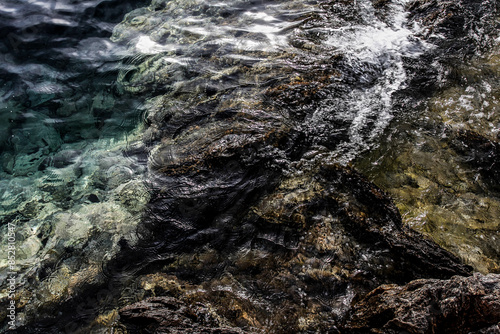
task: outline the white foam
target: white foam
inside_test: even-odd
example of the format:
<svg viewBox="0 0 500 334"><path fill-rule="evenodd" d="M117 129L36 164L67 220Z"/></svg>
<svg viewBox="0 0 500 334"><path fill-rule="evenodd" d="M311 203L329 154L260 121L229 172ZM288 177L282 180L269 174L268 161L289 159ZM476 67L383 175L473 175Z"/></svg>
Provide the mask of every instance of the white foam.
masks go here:
<svg viewBox="0 0 500 334"><path fill-rule="evenodd" d="M172 51L176 48L170 45L164 45L157 43L152 40L151 40L149 36L141 35L137 40L135 46L136 50L141 53L146 54L155 54L168 51Z"/></svg>
<svg viewBox="0 0 500 334"><path fill-rule="evenodd" d="M360 13L363 17L363 24L331 29L327 43L344 56L349 64L354 67L364 67L372 65L383 73L377 77L373 85L368 88L354 89L347 100L347 113L343 117L352 121L349 131L350 142L342 145L339 151L339 155L344 163L354 158L359 152L369 148L371 141L379 136L388 125L394 116L392 106L393 94L404 87L407 77L403 62L403 57L418 57L432 46L421 41L414 37L414 32L406 27L406 12L404 7L405 1L394 3L390 9L392 15L390 22L383 22L376 16L371 0L362 0L358 2L361 8Z"/></svg>

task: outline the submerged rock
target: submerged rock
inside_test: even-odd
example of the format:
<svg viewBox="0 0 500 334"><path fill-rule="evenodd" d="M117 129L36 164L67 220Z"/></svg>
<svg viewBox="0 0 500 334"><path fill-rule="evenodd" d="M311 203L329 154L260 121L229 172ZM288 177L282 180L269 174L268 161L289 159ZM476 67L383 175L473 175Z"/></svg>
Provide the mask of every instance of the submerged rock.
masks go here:
<svg viewBox="0 0 500 334"><path fill-rule="evenodd" d="M251 330L279 333L333 330L343 318L353 300L382 283L393 282L403 283L419 277L449 277L455 274L467 275L471 269L460 264L456 258L422 236L403 227L397 210L385 194L354 171L338 166L325 166L308 175L284 179L273 191L259 199L241 219L227 211L214 217L204 215L204 226L182 232L176 228L174 254L161 271L174 275L195 286L180 292L171 288L156 290L156 293L171 293L209 304L233 324ZM153 244L159 245L161 240L170 240L171 228L164 224L156 233L159 237ZM171 248L173 243L154 249L155 255ZM233 224L221 224L217 221L231 221Z"/></svg>
<svg viewBox="0 0 500 334"><path fill-rule="evenodd" d="M392 196L404 219L405 224L428 236L482 273L498 273L500 269L500 249L498 243L500 208L498 180L499 87L497 78L500 69L498 59L498 44L499 5L498 1L458 1L450 2L428 1L414 1L409 3L409 19L411 24L417 24L422 38L436 46L420 59L409 61L408 67L410 82L401 99L400 114L395 121L399 125L391 129L388 139L382 139L378 148L368 153L357 162L356 167ZM413 103L407 96L417 96Z"/></svg>
<svg viewBox="0 0 500 334"><path fill-rule="evenodd" d="M495 22L499 10L497 1L491 0L484 1L474 0L445 1L429 0L415 0L410 2L409 6L409 19L410 23L419 23L422 27L421 34L425 38L435 44L440 46L440 52L446 52L445 58L454 57L458 58L471 55L487 47L492 45L493 41L492 37L497 34L496 27L491 23Z"/></svg>
<svg viewBox="0 0 500 334"><path fill-rule="evenodd" d="M455 275L471 275L472 269L446 250L404 225L392 198L352 168L341 165L372 146L392 119L393 95L407 82L403 58L416 60L426 49L403 25L404 14L401 3L375 1L335 1L321 4L295 1L235 3L228 9L216 1L159 1L131 13L116 27L113 38L138 52L118 77L120 90L148 97L144 129L137 160L147 164L147 188L136 181L127 164L117 165L121 159L114 155L99 158L100 167L82 165L82 206L53 216L57 225L54 232L68 239L72 233L80 239L60 241L71 253L62 265L54 264L39 275L43 281L39 303L29 309L24 333L58 333L62 331L101 332L107 329L125 332L201 332L338 333L353 304L381 284L404 284L416 279L447 279ZM120 209L123 220L132 217L130 225L114 222L113 207ZM382 44L371 43L382 31L387 35ZM100 96L103 107L112 101ZM102 204L107 195L113 206ZM56 291L58 298L51 298L49 291ZM102 254L102 249L111 249L110 254ZM73 225L72 214L80 224Z"/></svg>
<svg viewBox="0 0 500 334"><path fill-rule="evenodd" d="M322 166L303 175L284 178L260 196L244 197L247 204L235 202L229 208L221 204L225 198L219 194L221 202L211 201L212 209L197 204L179 211L178 202L170 202L166 209L171 220L163 219L149 220L148 231L143 232L135 245L122 241L120 251L105 267L100 277L100 271L72 274L68 269L50 275L56 280L43 286L63 294L63 288L72 292L64 302L64 309L77 309L77 313L64 311L50 322L51 333L57 333L66 327L96 332L98 328L113 326L116 330L126 328L132 332L147 330L160 333L170 324L172 330L219 328L233 331L287 333L336 332L353 302L381 284L393 283L402 284L418 278L448 278L456 274L469 275L470 268L461 264L456 258L419 234L404 227L398 212L388 196L353 170L336 165ZM119 311L115 323L95 325L101 308ZM38 304L36 318L43 319L50 315L56 304ZM35 331L44 324L35 322L33 326L23 328L27 334ZM92 331L81 320L94 319ZM104 296L87 303L88 295ZM152 200L149 209L158 201ZM198 192L197 186L189 191ZM199 318L189 315L194 312Z"/></svg>
<svg viewBox="0 0 500 334"><path fill-rule="evenodd" d="M344 329L348 333L479 333L498 333L500 320L500 275L491 274L487 275L475 274L473 276L465 277L456 276L448 280L425 279L413 281L404 286L383 285L374 290L355 305Z"/></svg>
<svg viewBox="0 0 500 334"><path fill-rule="evenodd" d="M0 186L2 211L1 242L7 245L8 227L15 228L16 261L14 268L10 270L7 246L0 250L0 263L2 282L0 296L3 303L9 302L5 279L8 271L16 272L16 292L15 297L18 325L28 322L44 312L51 313L58 304L79 293L81 287L91 282L99 282L102 274L102 265L120 250L120 240L125 239L132 244L136 238L135 231L142 211L148 201L149 194L142 179L144 167L131 157L124 157L122 153L126 143L119 141L113 144L103 141L76 151L72 149L62 150L50 160L42 171L36 171L33 176L1 179ZM115 170L126 170L125 176ZM0 317L6 321L5 314L0 313Z"/></svg>
<svg viewBox="0 0 500 334"><path fill-rule="evenodd" d="M462 131L457 132L451 139L451 146L462 156L466 163L473 165L484 180L483 182L488 185L490 189L500 194L500 144L471 131Z"/></svg>
<svg viewBox="0 0 500 334"><path fill-rule="evenodd" d="M440 245L458 256L466 263L483 273L498 273L500 264L498 238L500 203L498 195L498 183L495 179L497 154L495 152L496 143L476 134L450 128L428 120L416 123L427 128L424 136L412 131L403 131L393 136L390 143L384 143L378 151L372 152L373 156L368 161L358 164L359 168L390 194L401 213L406 224L431 238Z"/></svg>

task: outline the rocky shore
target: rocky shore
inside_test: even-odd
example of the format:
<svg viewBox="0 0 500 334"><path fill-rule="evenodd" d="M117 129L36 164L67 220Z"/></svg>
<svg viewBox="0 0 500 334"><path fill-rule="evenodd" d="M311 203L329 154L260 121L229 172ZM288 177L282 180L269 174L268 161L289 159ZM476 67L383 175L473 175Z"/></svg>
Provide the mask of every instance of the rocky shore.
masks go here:
<svg viewBox="0 0 500 334"><path fill-rule="evenodd" d="M69 158L56 171L79 173L83 200L49 215L36 229L42 240L26 237L23 244L36 243L25 263L36 257L40 262L22 277L31 283L20 287L17 307L22 317L19 333L460 333L497 333L500 320L500 277L498 271L497 221L493 221L486 242L491 250L466 262L465 248L454 239L447 244L424 228L415 231L400 212L412 204L397 193L385 176L405 169L374 170L367 167L384 148L378 141L402 112L423 114L439 93L449 88L456 58L471 59L494 48L499 14L496 1L468 1L445 2L418 0L403 4L396 1L236 2L229 8L212 1L154 0L150 6L130 12L115 29L112 40L136 51L118 77L119 92L145 97L144 122L132 140L96 160L105 166L78 166ZM479 178L494 206L498 197L498 137L437 122L450 135L446 139L456 158L479 167ZM353 48L351 42L371 38L373 32L390 33L390 51L382 53L377 46ZM419 190L425 179L416 175L401 184ZM349 32L336 41L330 40L345 28ZM18 220L20 208L13 206L10 215ZM53 197L62 192L55 183L50 190ZM0 315L6 329L7 315L3 306ZM21 206L27 211L34 204L25 200ZM89 182L101 192L89 192ZM365 161L350 162L363 154Z"/></svg>

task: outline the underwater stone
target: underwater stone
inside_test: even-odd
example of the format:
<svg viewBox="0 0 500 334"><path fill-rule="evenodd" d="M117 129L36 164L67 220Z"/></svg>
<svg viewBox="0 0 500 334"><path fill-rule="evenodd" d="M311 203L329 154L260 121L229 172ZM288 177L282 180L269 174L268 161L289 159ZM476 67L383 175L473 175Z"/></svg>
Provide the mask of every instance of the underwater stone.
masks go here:
<svg viewBox="0 0 500 334"><path fill-rule="evenodd" d="M62 149L45 159L41 165L40 165L39 169L42 170L49 167L59 168L63 168L75 163L79 161L79 158L82 153L82 150L74 148L76 149Z"/></svg>
<svg viewBox="0 0 500 334"><path fill-rule="evenodd" d="M13 174L15 176L29 176L38 171L40 165L42 164L46 157L48 152L44 152L42 149L38 149L35 153L27 154L17 154L14 159Z"/></svg>
<svg viewBox="0 0 500 334"><path fill-rule="evenodd" d="M7 178L0 180L0 202L2 209L2 214L6 216L10 215L15 213L17 209L23 205L26 201L30 201L32 199L34 192L32 181L28 178L24 178L10 179Z"/></svg>
<svg viewBox="0 0 500 334"><path fill-rule="evenodd" d="M14 121L18 116L23 108L14 102L10 100L6 101L1 101L0 104L0 147L3 152L4 147L8 147L8 140L10 135L11 135L10 131L14 124L13 120Z"/></svg>
<svg viewBox="0 0 500 334"><path fill-rule="evenodd" d="M456 150L463 158L467 164L475 166L483 178L485 184L488 184L492 190L500 193L500 143L488 139L472 131L460 130L451 134L450 143L452 148Z"/></svg>
<svg viewBox="0 0 500 334"><path fill-rule="evenodd" d="M134 171L129 167L125 165L115 165L108 168L106 172L107 183L108 189L113 189L117 187L126 183L132 179L134 175Z"/></svg>
<svg viewBox="0 0 500 334"><path fill-rule="evenodd" d="M478 38L475 33L470 33L471 26L477 31L481 30L481 35L486 36L491 35L495 35L495 25L490 23L495 22L495 17L499 11L498 2L490 0L484 1L473 0L445 1L423 0L414 0L408 4L410 24L415 21L424 28L421 34L433 43L440 46L441 52L445 52L447 57L455 57L470 56L476 51L481 50L489 46L492 40L488 38Z"/></svg>
<svg viewBox="0 0 500 334"><path fill-rule="evenodd" d="M297 177L286 178L242 213L212 200L212 210L205 213L200 205L195 203L183 209L182 215L176 215L175 202L168 203L170 212L164 215L166 219L157 225L151 225L152 235L144 234L135 247L124 248L117 258L117 267L123 261L129 264L132 258L142 264L150 256L170 258L159 273L152 262L151 274L141 280L144 292L135 291L127 296L164 295L212 305L214 311L234 326L257 331L282 333L308 331L326 332L338 325L348 311L352 300L360 297L380 284L391 282L403 284L415 278L430 277L450 277L455 274L469 275L470 268L461 264L456 258L419 234L404 227L397 210L386 195L356 172L342 166L322 166L313 172ZM167 305L154 305L155 314L170 312ZM124 320L127 326L135 324L132 315L125 313ZM147 299L142 303L130 305L130 310L138 310L148 303ZM158 325L162 320L154 321L145 315L147 323Z"/></svg>
<svg viewBox="0 0 500 334"><path fill-rule="evenodd" d="M413 60L420 67L411 74L416 81L423 79L443 87L439 90L422 88L422 94L434 94L417 109L422 111L409 118L405 116L399 120L409 121L413 130L395 130L400 133L390 141L383 144L380 150L373 152L374 156L383 157L383 161L378 168L379 162L374 160L365 170L377 170L370 173L374 181L393 196L408 225L427 235L482 273L498 273L500 266L498 239L499 211L498 159L499 145L497 137L499 116L498 107L499 88L498 83L499 63L495 60L499 49L498 39L492 40L493 36L481 35L480 40L470 41L471 47L477 47L479 43L490 41L493 46L469 56L453 59L454 53L437 57L429 55L429 61ZM498 11L498 3L487 1L480 2L469 1L466 6L476 4L478 9L491 8L491 13L481 18L481 22L470 22L476 29L490 21L489 27L496 26L491 20L490 14ZM428 7L454 5L428 1ZM411 82L411 95L418 89L419 82ZM438 66L429 66L430 58L443 62ZM449 38L448 43L463 42ZM468 37L479 36L471 32ZM439 52L440 48L433 50Z"/></svg>
<svg viewBox="0 0 500 334"><path fill-rule="evenodd" d="M48 168L42 177L36 180L35 183L41 191L46 193L56 202L63 203L69 201L74 188L74 183L79 177L80 171L78 166L71 165L67 167L55 169L56 168Z"/></svg>
<svg viewBox="0 0 500 334"><path fill-rule="evenodd" d="M79 286L98 281L101 265L120 250L119 241L125 240L132 245L136 240L135 230L139 217L133 217L130 212L137 216L147 197L147 189L141 188L141 197L121 200L112 189L107 194L95 186L95 181L102 182L102 188L106 188L114 173L108 173L109 168L123 166L134 171L134 180L128 183L120 190L140 188L144 167L139 167L132 156L125 157L122 152L126 147L125 142L104 140L91 144L65 144L60 151L46 158L42 169L37 171L30 177L15 177L9 176L0 180L0 205L2 209L2 222L16 222L18 235L17 244L19 251L17 259L20 281L31 283L18 286L19 296L32 296L31 301L23 306L19 305L19 319L33 319L45 310L50 313L57 303L68 298ZM0 263L1 268L7 268L7 257L2 248ZM97 194L101 202L93 203L87 199L92 194ZM7 232L1 234L2 243L6 244ZM7 224L3 224L2 231L7 228ZM2 295L3 300L8 300Z"/></svg>
<svg viewBox="0 0 500 334"><path fill-rule="evenodd" d="M122 300L143 300L139 302L120 306L120 318L115 327L138 331L145 327L160 334L173 316L178 318L176 330L202 328L206 330L224 328L238 331L287 333L292 332L334 332L348 312L352 302L381 284L388 283L404 284L415 278L450 277L455 274L469 275L471 269L464 266L452 255L402 225L401 218L388 196L355 171L341 166L322 166L301 176L290 176L272 187L250 205L237 205L237 211L211 199L212 211L202 212L196 203L183 209L182 215L172 215L178 202L168 202L170 213L163 218L177 218L149 226L151 234L140 234L138 241L119 242L120 236L135 232L133 225L123 231L118 225L125 219L99 203L87 204L76 211L57 214L57 230L47 247L54 249L53 241L64 240L64 245L76 248L102 246L85 250L85 259L80 259L65 273L56 273L54 277L62 276L55 288L58 292L64 286L69 287L73 276L77 275L80 261L102 262L103 247L117 255L103 269L112 281L128 276L122 268L138 269L147 276L139 277L135 283L127 279L121 288ZM95 282L82 280L73 290L74 296L66 301L67 310L79 304L78 294L91 288ZM207 307L218 322L205 324L204 317L187 317L185 312L199 309L202 315ZM74 313L61 312L60 324L74 321ZM47 308L56 301L46 296L38 301ZM44 308L30 308L30 312L38 311L41 317ZM96 234L96 230L109 231L112 235ZM51 283L44 280L45 289L49 289ZM195 186L182 191L198 191ZM218 194L200 192L197 196ZM79 236L80 242L67 241ZM152 196L165 196L160 193Z"/></svg>
<svg viewBox="0 0 500 334"><path fill-rule="evenodd" d="M115 99L111 92L101 91L96 94L92 100L92 104L90 110L95 119L95 127L100 130L104 133L108 132L111 133L114 129L106 129L106 121L110 119L110 116L115 105ZM119 118L124 116L120 115Z"/></svg>
<svg viewBox="0 0 500 334"><path fill-rule="evenodd" d="M393 149L383 145L380 153L385 155L382 163L369 173L377 184L390 193L403 216L405 224L429 237L443 247L457 255L466 263L483 273L499 273L498 254L499 248L497 240L500 208L494 185L496 180L483 177L488 171L478 169L478 163L470 158L476 148L473 146L467 147L457 137L458 132L454 130L446 131L446 137L442 137L443 131L438 129L433 136L426 136L426 143L433 146L433 150L424 150L413 135L401 143L401 138L392 140ZM484 155L484 160L494 163L494 156ZM485 146L487 153L494 146ZM462 155L456 153L463 149ZM483 168L490 167L484 163ZM374 168L371 164L367 170ZM493 169L488 173L494 173Z"/></svg>
<svg viewBox="0 0 500 334"><path fill-rule="evenodd" d="M21 128L12 129L12 137L11 141L16 154L28 153L35 150L44 148L48 152L53 152L60 148L62 141L58 132L55 128L51 126L47 123L48 117L40 113L31 111L28 111L23 115L24 121Z"/></svg>
<svg viewBox="0 0 500 334"><path fill-rule="evenodd" d="M14 171L15 157L12 153L8 152L3 152L0 156L0 161L3 171L9 174L13 174Z"/></svg>
<svg viewBox="0 0 500 334"><path fill-rule="evenodd" d="M306 37L309 31L316 31L328 24L329 33L347 22L354 22L350 27L363 23L355 1L336 2L332 8L326 6L315 12L305 4L285 4L276 17L290 17L293 24L280 29L280 35L302 30L303 35L286 37L305 39L311 52L325 52L323 63L308 54L301 58L266 44L262 34L244 34L240 29L246 22L237 22L238 10L228 11L220 6L200 5L200 1L157 1L154 6L133 12L115 30L113 39L139 48L134 38L175 43L179 50L160 49L139 50L131 65L120 73L119 81L125 90L146 95L163 95L158 108L146 118L151 134L145 138L151 195L135 240L120 239L120 231L113 229L115 221L97 208L101 203L86 203L81 209L96 211L90 217L76 208L69 213L88 221L79 235L92 234L85 255L64 262L85 266L87 257L99 263L100 249L113 249L112 260L104 265L106 278L111 282L120 281L121 299L109 303L103 316L95 305L84 316L73 311L87 295L106 285L103 281L82 283L59 309L61 313L38 312L40 323L32 322L34 330L48 319L53 322L47 331L55 333L67 322L106 317L110 307L120 310L121 320L134 331L149 325L146 330L166 332L166 323L192 328L213 326L218 330L221 324L199 324L197 316L183 311L193 305L215 309L214 313L231 326L278 333L306 332L335 333L353 303L381 283L404 283L417 278L448 278L455 274L470 275L471 269L445 250L404 226L398 211L388 195L352 169L333 164L334 157L317 154L312 163L302 156L316 144L333 149L345 142L352 119L342 120L347 94L360 84L359 97L374 86L385 69L362 61L359 68L349 67L349 60L330 59L332 48L321 49L326 35ZM190 23L183 26L183 33L167 35L163 30L165 20L185 18L189 16L208 15L214 28L224 21L241 37L237 41L257 42L256 50L245 50L246 45L226 45L216 38L203 40ZM127 206L130 193L120 185L133 179L125 165L110 157L99 169L90 163L82 168L90 183L104 192L114 188L114 199L125 199L118 207ZM197 288L187 292L177 291L178 296L156 296L139 302L137 286L128 278L138 274L169 274ZM325 111L317 116L317 101L330 96L334 98L325 102ZM100 218L113 236L98 233ZM170 293L160 287L148 289L159 294ZM431 184L423 178L416 179L417 186ZM61 221L62 232L75 227ZM378 114L366 124L368 133ZM333 18L326 23L322 10ZM89 185L85 195L96 192ZM72 245L77 251L84 243ZM313 120L304 127L303 119Z"/></svg>
<svg viewBox="0 0 500 334"><path fill-rule="evenodd" d="M149 192L142 180L132 180L119 186L113 191L116 195L123 206L132 213L138 213L142 211L146 206L150 199Z"/></svg>
<svg viewBox="0 0 500 334"><path fill-rule="evenodd" d="M14 159L13 174L17 176L24 176L36 172L47 156L61 147L62 140L57 130L44 122L47 117L39 113L29 112L24 115L25 119L20 128L12 129L12 135L11 140L13 152L15 156Z"/></svg>
<svg viewBox="0 0 500 334"><path fill-rule="evenodd" d="M62 117L67 117L77 113L79 111L77 107L77 104L72 101L70 102L65 103L60 107L56 110L56 112L57 116Z"/></svg>

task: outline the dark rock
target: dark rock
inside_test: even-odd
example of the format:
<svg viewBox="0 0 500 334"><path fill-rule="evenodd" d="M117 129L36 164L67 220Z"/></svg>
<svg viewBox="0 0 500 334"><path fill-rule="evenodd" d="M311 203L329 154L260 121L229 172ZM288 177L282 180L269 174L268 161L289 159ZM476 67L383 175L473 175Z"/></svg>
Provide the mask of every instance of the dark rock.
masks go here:
<svg viewBox="0 0 500 334"><path fill-rule="evenodd" d="M63 150L52 156L46 158L39 167L39 170L44 170L49 167L59 168L63 168L75 163L78 159L78 157L82 154L82 150Z"/></svg>
<svg viewBox="0 0 500 334"><path fill-rule="evenodd" d="M461 57L472 54L476 51L486 47L491 46L492 41L489 35L495 33L494 18L498 14L499 6L497 1L462 0L456 1L416 0L409 5L409 23L418 22L424 29L424 38L440 46L440 52L444 53L448 56ZM476 33L481 30L480 34Z"/></svg>
<svg viewBox="0 0 500 334"><path fill-rule="evenodd" d="M476 169L481 175L485 183L487 184L496 191L500 191L500 144L484 137L477 133L469 130L459 130L454 132L450 131L449 130L451 139L450 142L452 148L463 157L463 160L468 164L475 167Z"/></svg>
<svg viewBox="0 0 500 334"><path fill-rule="evenodd" d="M500 10L498 1L490 0L486 1L472 0L446 1L428 0L414 0L408 4L408 26L416 24L420 27L420 39L437 47L428 50L423 56L416 58L405 58L405 67L408 74L408 80L409 84L405 94L412 96L420 95L424 97L429 96L443 85L455 81L453 66L461 65L466 60L492 47L497 32L495 20ZM442 80L443 76L449 80Z"/></svg>
<svg viewBox="0 0 500 334"><path fill-rule="evenodd" d="M38 312L39 319L52 317L51 332L56 333L64 323L85 324L95 318L102 309L120 308L120 321L131 333L244 333L240 328L276 333L335 333L353 303L381 284L393 283L402 284L421 278L449 278L454 275L469 275L472 269L433 242L403 226L399 212L389 196L354 170L332 163L332 151L351 141L350 130L361 134L364 150L378 134L378 117L385 114L386 103L379 103L385 95L374 94L367 105L372 112L359 132L354 121L359 108L352 100L378 88L393 61L390 57L376 62L360 59L354 62L321 43L338 27L354 28L364 23L357 1L337 1L323 7L328 15L309 14L309 7L282 8L283 19L296 17L302 28L282 31L300 31L290 36L299 55L264 50L244 51L202 35L177 33L178 19L189 17L205 20L204 11L211 10L209 24L244 25L235 19L240 9L228 14L221 6L187 7L183 2L165 1L165 5L133 11L115 30L115 40L128 43L141 34L177 46L179 54L138 55L119 76L119 86L124 91L151 97L148 102L144 143L129 152L148 162L151 199L143 216L136 244L122 240L120 253L104 266L105 279L117 284L110 290L120 295L111 301L95 301L84 315L72 312L87 297L107 284L97 281L94 287L82 286L59 307L61 313L56 317ZM437 27L454 27L460 19L431 21L443 6L462 15L461 6L429 1L417 1L413 6L413 20ZM150 298L130 281L150 274L167 274L193 287L172 291L158 288L151 291L168 296ZM422 75L419 89L434 88L432 81L437 74L431 71ZM392 314L386 312L378 319L381 327ZM188 62L167 60L184 54ZM420 63L422 70L433 60L432 56ZM143 300L126 307L123 303L128 300ZM377 7L386 7L387 1L376 1ZM328 23L328 33L318 34ZM261 43L257 35L250 40ZM264 3L254 9L259 13Z"/></svg>
<svg viewBox="0 0 500 334"><path fill-rule="evenodd" d="M402 281L425 276L440 278L447 278L454 274L466 275L471 273L472 268L462 265L458 259L418 233L403 226L399 212L388 195L371 183L360 174L352 170L337 167L328 171L331 178L330 184L335 184L336 189L331 195L346 194L342 201L336 205L343 206L343 220L347 230L362 241L372 243L380 247L389 249L392 257L396 260L395 263L401 272L397 274ZM370 212L369 217L362 212ZM350 203L345 206L341 203Z"/></svg>
<svg viewBox="0 0 500 334"><path fill-rule="evenodd" d="M100 201L97 195L93 194L91 194L88 196L88 200L93 203L97 203L100 202Z"/></svg>
<svg viewBox="0 0 500 334"><path fill-rule="evenodd" d="M142 267L142 273L156 273L160 271L184 281L177 286L193 285L190 289L175 289L174 295L211 305L212 309L234 326L267 332L282 333L315 331L336 333L333 329L341 322L352 301L360 298L369 291L384 283L404 283L417 278L448 278L456 274L469 275L470 268L461 264L458 259L421 235L404 227L397 209L388 196L358 173L349 168L334 165L320 167L301 177L284 178L267 193L236 210L218 207L212 202L212 211L204 210L201 217L196 216L201 204L195 204L174 222L163 221L163 225L157 225L152 236L144 240L143 246L122 250L122 260L117 259L117 266L134 261L133 268ZM171 295L166 282L160 279L157 283L156 293ZM158 261L159 257L171 261Z"/></svg>
<svg viewBox="0 0 500 334"><path fill-rule="evenodd" d="M121 322L126 325L128 331L132 333L141 333L170 334L178 333L209 334L237 334L250 333L237 328L229 327L220 325L219 320L210 311L207 307L201 304L189 305L181 301L171 297L153 297L122 308L119 312Z"/></svg>
<svg viewBox="0 0 500 334"><path fill-rule="evenodd" d="M438 280L434 279L413 281L404 286L388 285L383 285L371 292L354 306L352 313L344 329L345 333L444 333L498 333L498 325L500 321L500 275L492 274L487 275L476 274L466 277L455 276L448 280Z"/></svg>
<svg viewBox="0 0 500 334"><path fill-rule="evenodd" d="M382 8L386 6L392 2L391 0L374 0L373 2L373 6L376 8Z"/></svg>

